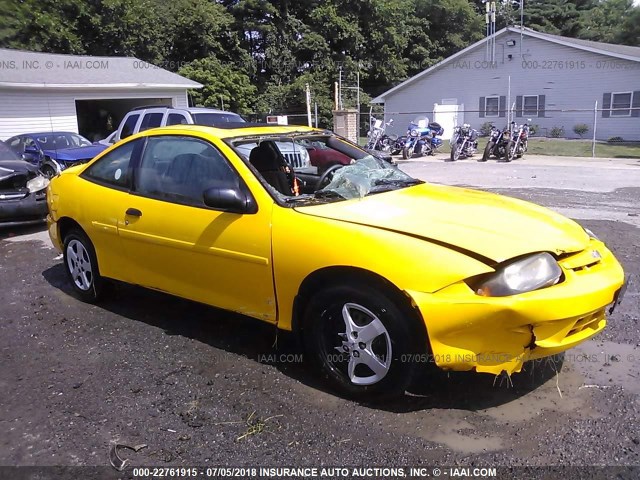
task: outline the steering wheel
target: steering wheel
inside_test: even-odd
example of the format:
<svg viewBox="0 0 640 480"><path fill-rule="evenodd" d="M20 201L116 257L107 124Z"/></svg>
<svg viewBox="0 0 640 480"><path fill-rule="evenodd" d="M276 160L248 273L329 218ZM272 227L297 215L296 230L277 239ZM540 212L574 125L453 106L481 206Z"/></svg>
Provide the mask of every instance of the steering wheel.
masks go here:
<svg viewBox="0 0 640 480"><path fill-rule="evenodd" d="M320 190L330 183L333 177L335 171L345 166L341 164L334 164L325 170L318 180L315 187L315 191Z"/></svg>

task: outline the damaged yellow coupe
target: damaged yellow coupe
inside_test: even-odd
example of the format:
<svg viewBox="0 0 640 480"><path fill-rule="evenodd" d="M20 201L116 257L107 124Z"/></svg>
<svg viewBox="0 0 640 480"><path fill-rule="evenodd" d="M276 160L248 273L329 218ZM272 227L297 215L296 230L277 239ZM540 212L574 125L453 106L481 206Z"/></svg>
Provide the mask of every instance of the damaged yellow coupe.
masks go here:
<svg viewBox="0 0 640 480"><path fill-rule="evenodd" d="M54 245L63 252L66 271L76 293L86 301L97 302L108 279L131 283L241 313L298 333L311 364L337 389L356 398L403 391L426 357L442 369L511 374L520 370L524 362L562 352L598 334L606 325L606 313L622 299L624 276L620 263L596 236L573 221L539 206L495 194L426 183L411 177L388 162L327 131L302 127L230 125L225 128L177 126L145 131L111 147L88 164L67 169L52 180L47 192L49 233ZM289 165L286 153L302 148L331 153L326 159L348 157L349 161L317 167Z"/></svg>

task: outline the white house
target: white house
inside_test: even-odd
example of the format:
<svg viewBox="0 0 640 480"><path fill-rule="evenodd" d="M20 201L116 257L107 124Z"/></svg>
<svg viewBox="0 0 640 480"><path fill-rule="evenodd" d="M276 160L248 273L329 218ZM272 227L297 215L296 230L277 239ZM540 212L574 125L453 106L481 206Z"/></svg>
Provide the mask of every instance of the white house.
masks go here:
<svg viewBox="0 0 640 480"><path fill-rule="evenodd" d="M92 140L102 138L116 128L123 115L134 107L145 105L166 105L176 107L188 107L187 88L202 88L201 84L135 58L79 56L43 53L6 49L0 49L0 141L21 133L48 131L69 131L83 134Z"/></svg>
<svg viewBox="0 0 640 480"><path fill-rule="evenodd" d="M590 128L586 135L590 139L595 129L597 139L607 140L613 136L635 141L640 141L640 47L634 47L581 40L540 33L527 28L508 27L470 46L385 92L374 99L374 103L384 103L385 120L394 119L395 133L403 133L411 119L421 114L442 123L447 137L455 124L469 123L476 129L486 122L491 122L500 128L511 118L520 124L531 118L531 124L537 125L539 135L550 135L562 128L564 137L577 138L573 130L577 124L585 124Z"/></svg>

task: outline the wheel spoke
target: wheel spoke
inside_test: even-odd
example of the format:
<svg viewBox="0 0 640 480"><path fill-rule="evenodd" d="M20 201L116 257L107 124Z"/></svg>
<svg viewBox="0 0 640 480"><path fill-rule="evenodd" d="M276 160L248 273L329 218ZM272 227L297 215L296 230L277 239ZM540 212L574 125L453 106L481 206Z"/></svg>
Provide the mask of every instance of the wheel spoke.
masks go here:
<svg viewBox="0 0 640 480"><path fill-rule="evenodd" d="M381 335L386 334L386 330L383 324L378 318L374 318L369 324L363 327L359 328L358 340L363 342L369 344L376 338Z"/></svg>
<svg viewBox="0 0 640 480"><path fill-rule="evenodd" d="M357 331L359 328L354 321L349 310L350 304L345 304L342 310L342 314L346 329L346 333L349 337L356 329Z"/></svg>
<svg viewBox="0 0 640 480"><path fill-rule="evenodd" d="M360 363L363 363L373 371L377 377L381 378L387 373L388 369L388 365L382 362L371 352L367 350L361 351L361 356L359 357Z"/></svg>
<svg viewBox="0 0 640 480"><path fill-rule="evenodd" d="M80 280L82 284L82 288L86 290L89 289L91 283L90 282L90 272L81 272L80 276Z"/></svg>

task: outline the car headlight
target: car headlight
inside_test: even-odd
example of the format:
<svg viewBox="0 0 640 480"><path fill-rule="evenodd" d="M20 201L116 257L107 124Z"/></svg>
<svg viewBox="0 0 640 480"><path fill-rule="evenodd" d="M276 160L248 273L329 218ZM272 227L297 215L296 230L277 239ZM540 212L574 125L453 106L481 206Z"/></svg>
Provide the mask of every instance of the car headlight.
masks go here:
<svg viewBox="0 0 640 480"><path fill-rule="evenodd" d="M32 179L27 182L26 186L30 193L34 193L44 189L48 186L49 181L45 176L40 175Z"/></svg>
<svg viewBox="0 0 640 480"><path fill-rule="evenodd" d="M554 257L548 253L537 253L499 266L494 273L477 277L467 280L467 284L479 295L491 297L502 297L531 291L551 286L559 282L562 272Z"/></svg>

